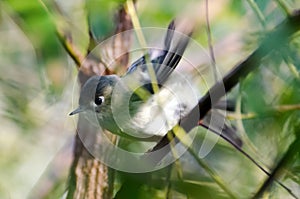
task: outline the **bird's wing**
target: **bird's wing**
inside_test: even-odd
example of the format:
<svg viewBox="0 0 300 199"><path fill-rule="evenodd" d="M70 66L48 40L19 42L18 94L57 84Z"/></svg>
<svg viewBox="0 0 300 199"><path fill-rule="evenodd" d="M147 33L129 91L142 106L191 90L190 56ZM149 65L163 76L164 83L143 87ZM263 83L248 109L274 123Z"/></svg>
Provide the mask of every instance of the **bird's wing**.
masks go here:
<svg viewBox="0 0 300 199"><path fill-rule="evenodd" d="M173 20L169 25L164 41L164 46L163 50L156 51L156 56L151 59L152 66L154 70L156 77L157 82L160 86L165 82L172 72L177 66L180 61L189 41L189 37L192 33L191 25L185 26L182 21L178 22L178 21ZM143 73L141 76L141 81L143 82L145 89L153 93L152 87L151 85L152 81L150 77L146 63L147 62L147 58L151 58L153 52L149 52L148 54L143 56L134 62L128 70L126 74L131 74L135 72Z"/></svg>

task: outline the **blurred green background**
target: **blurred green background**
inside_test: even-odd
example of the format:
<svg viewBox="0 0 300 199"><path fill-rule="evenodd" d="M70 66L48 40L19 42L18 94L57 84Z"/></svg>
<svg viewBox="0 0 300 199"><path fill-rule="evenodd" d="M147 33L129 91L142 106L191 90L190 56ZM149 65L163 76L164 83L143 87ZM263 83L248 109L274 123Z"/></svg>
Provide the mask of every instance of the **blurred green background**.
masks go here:
<svg viewBox="0 0 300 199"><path fill-rule="evenodd" d="M56 27L68 30L72 36L74 44L84 53L87 49L89 37L87 29L87 19L89 19L92 31L98 40L103 40L114 33L114 13L123 1L119 0L107 1L103 0L71 1L27 1L5 0L0 2L0 116L1 125L0 134L0 198L25 198L37 184L42 184L46 191L52 182L41 181L43 175L50 175L54 182L65 184L72 156L72 142L76 127L76 119L68 117L68 113L77 105L78 91L76 66L62 46L56 34ZM273 168L283 155L299 132L300 122L299 116L300 88L300 41L298 33L289 45L280 51L272 52L261 62L261 67L248 76L228 96L237 99L238 108L236 112L227 116L235 126L245 142L244 149L248 152L260 163L268 168ZM255 49L264 35L282 21L294 8L300 8L300 2L296 0L272 0L260 1L214 0L209 2L209 12L211 31L216 62L223 75ZM231 146L221 140L214 149L205 159L217 172L235 194L242 198L248 198L256 191L267 176L258 169ZM208 45L205 18L205 1L197 0L182 1L178 0L139 0L137 4L137 12L142 27L166 27L172 18L185 13L196 13L201 25L197 29L193 38L208 50ZM174 180L173 198L195 198L200 194L204 198L222 198L227 197L194 161L183 161L186 183ZM290 165L288 174L280 179L300 197L299 155ZM161 188L147 185L140 191L144 198L163 198ZM276 185L269 197L280 198L291 197L286 191ZM242 120L238 115L239 111L244 113ZM282 105L290 105L288 108Z"/></svg>

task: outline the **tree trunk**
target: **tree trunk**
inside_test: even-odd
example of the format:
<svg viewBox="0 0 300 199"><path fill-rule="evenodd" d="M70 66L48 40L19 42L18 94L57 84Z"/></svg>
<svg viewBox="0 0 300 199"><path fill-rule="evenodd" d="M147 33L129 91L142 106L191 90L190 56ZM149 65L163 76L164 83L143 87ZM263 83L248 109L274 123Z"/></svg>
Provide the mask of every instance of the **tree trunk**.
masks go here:
<svg viewBox="0 0 300 199"><path fill-rule="evenodd" d="M91 155L84 146L82 140L81 134L76 134L76 137L74 147L74 158L70 172L70 178L67 199L90 199L103 198L105 199L112 198L113 190L113 183L114 173L113 169L109 168ZM81 63L79 74L79 79L81 87L89 77L93 75L103 75L111 73L100 63L86 61ZM111 45L107 45L104 50L110 52L112 56L117 56L120 52L128 52L130 47L131 39L130 35L126 34L122 34L115 37ZM116 17L116 34L133 28L129 14L126 12L124 6L118 10ZM77 132L84 132L84 135L88 135L90 140L97 144L97 139L89 137L96 134L92 132L98 131L83 117L79 116L77 128ZM128 63L128 54L125 53L125 55L120 57L111 57L111 60L116 60L118 66L125 68ZM112 135L111 138L112 142L116 137ZM94 70L96 66L97 70Z"/></svg>

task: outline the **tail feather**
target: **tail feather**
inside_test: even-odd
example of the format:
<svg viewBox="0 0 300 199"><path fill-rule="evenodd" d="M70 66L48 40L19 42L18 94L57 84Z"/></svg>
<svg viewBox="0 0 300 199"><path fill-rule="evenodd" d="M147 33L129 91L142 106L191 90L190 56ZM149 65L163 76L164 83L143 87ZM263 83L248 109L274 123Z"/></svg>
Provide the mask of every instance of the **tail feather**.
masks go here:
<svg viewBox="0 0 300 199"><path fill-rule="evenodd" d="M186 48L189 42L189 36L192 34L193 30L192 26L184 20L178 21L180 20L172 20L169 25L167 32L164 39L164 45L163 50L159 50L158 54L156 49L156 57L151 60L158 84L161 85L165 82L179 63ZM144 55L133 63L126 73L131 73L137 69L137 68L141 67L142 71L147 70L146 61L146 56ZM151 58L151 53L154 53L150 51L147 56ZM151 88L146 87L151 93ZM145 84L150 83L145 81Z"/></svg>
<svg viewBox="0 0 300 199"><path fill-rule="evenodd" d="M175 20L172 20L169 25L168 28L168 30L165 37L164 44L164 49L167 50L170 48L172 38L173 38L175 27Z"/></svg>
<svg viewBox="0 0 300 199"><path fill-rule="evenodd" d="M169 25L167 33L165 37L165 45L164 50L161 56L157 60L153 60L153 63L155 63L154 68L156 72L157 78L159 84L163 84L177 66L178 65L189 42L189 38L193 31L193 29L191 25L187 23L183 20L173 20Z"/></svg>

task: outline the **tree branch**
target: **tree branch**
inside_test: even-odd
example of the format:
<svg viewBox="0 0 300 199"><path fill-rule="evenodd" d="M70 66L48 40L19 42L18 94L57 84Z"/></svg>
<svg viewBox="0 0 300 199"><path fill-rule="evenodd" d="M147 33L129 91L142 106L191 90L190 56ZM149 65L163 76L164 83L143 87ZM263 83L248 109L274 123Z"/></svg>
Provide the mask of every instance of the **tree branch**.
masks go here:
<svg viewBox="0 0 300 199"><path fill-rule="evenodd" d="M199 120L203 119L206 115L220 99L236 85L239 83L240 79L244 78L251 72L258 68L262 59L267 55L274 51L279 49L287 44L293 34L300 30L300 10L296 10L294 14L289 17L280 24L272 31L268 33L262 41L260 45L250 56L240 63L235 66L222 80L218 82L199 100L198 105L194 107L192 111L181 121L180 126L182 126L187 133L196 126L190 123L190 119L194 116L195 112L200 113ZM152 151L159 149L168 145L169 141L168 137L164 136L162 140L154 147ZM213 103L211 97L213 95Z"/></svg>
<svg viewBox="0 0 300 199"><path fill-rule="evenodd" d="M296 32L300 30L300 11L296 11L293 15L289 17L279 25L271 32L267 34L261 44L250 56L235 67L224 77L222 81L215 84L205 95L199 102L197 107L201 114L199 120L203 118L213 105L211 101L211 96L214 96L215 100L214 103L223 96L224 93L220 92L224 87L226 93L230 91L235 85L237 85L240 79L245 77L251 72L258 68L262 59L267 55L273 51L279 49L287 44L292 35Z"/></svg>

